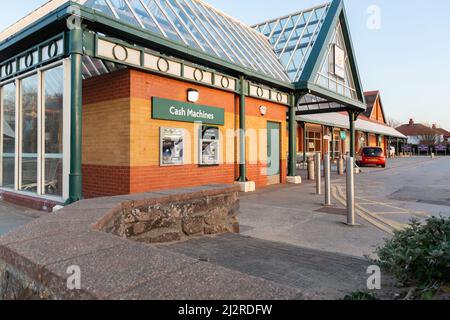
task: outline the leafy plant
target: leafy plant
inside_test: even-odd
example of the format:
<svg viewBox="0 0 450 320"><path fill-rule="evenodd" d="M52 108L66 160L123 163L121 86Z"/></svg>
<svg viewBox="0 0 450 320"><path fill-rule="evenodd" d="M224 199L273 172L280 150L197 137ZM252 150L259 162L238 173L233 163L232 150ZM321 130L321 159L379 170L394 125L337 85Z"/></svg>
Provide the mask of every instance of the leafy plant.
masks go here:
<svg viewBox="0 0 450 320"><path fill-rule="evenodd" d="M401 284L417 286L421 290L425 292L424 297L429 299L430 292L442 285L450 283L450 219L442 217L435 217L427 219L423 224L417 220L413 220L407 229L396 232L392 239L388 240L383 247L379 248L376 252L379 258L376 262L380 267L394 275Z"/></svg>
<svg viewBox="0 0 450 320"><path fill-rule="evenodd" d="M378 298L374 295L371 293L364 292L358 291L359 292L354 292L349 294L345 296L343 300L350 301L369 301L378 300Z"/></svg>

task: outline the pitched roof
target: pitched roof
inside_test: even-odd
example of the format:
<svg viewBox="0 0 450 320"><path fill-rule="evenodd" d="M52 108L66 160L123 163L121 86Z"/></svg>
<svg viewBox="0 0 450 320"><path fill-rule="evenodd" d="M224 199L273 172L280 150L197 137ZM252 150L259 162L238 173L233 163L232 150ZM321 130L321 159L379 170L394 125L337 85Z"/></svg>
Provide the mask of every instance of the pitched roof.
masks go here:
<svg viewBox="0 0 450 320"><path fill-rule="evenodd" d="M207 55L213 56L260 74L279 81L290 83L289 77L274 52L267 38L248 26L214 8L201 0L75 0L76 3L106 16L137 28L143 29L157 36L179 43L190 49L194 49ZM52 0L0 34L0 39L5 39L19 32L44 15L70 1L68 0Z"/></svg>
<svg viewBox="0 0 450 320"><path fill-rule="evenodd" d="M439 132L425 125L417 123L412 123L414 124L405 124L395 129L400 132L406 136L415 136L428 135L432 135L439 134Z"/></svg>
<svg viewBox="0 0 450 320"><path fill-rule="evenodd" d="M370 118L371 114L372 114L373 108L378 96L379 96L379 91L369 91L364 93L367 107L366 112L365 110L364 115Z"/></svg>
<svg viewBox="0 0 450 320"><path fill-rule="evenodd" d="M287 72L291 81L295 82L298 80L311 52L312 46L315 42L330 8L330 3L326 3L318 6L257 24L253 28L268 38L269 43L271 44L275 53Z"/></svg>
<svg viewBox="0 0 450 320"><path fill-rule="evenodd" d="M450 137L450 132L442 128L436 128L436 132L437 131L445 137Z"/></svg>

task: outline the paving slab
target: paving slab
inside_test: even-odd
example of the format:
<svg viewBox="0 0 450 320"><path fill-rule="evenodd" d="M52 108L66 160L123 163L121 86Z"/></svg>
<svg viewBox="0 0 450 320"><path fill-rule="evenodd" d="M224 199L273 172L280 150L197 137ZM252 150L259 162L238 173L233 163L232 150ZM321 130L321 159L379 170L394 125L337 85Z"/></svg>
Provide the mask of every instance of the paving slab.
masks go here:
<svg viewBox="0 0 450 320"><path fill-rule="evenodd" d="M231 270L215 265L208 263L199 262L145 283L124 293L113 295L111 298L119 300L141 300L144 296L146 299L159 300L266 300L296 300L304 298L300 290L294 288L281 285L259 278L250 276L247 274Z"/></svg>
<svg viewBox="0 0 450 320"><path fill-rule="evenodd" d="M81 272L81 285L82 289L92 293L99 299L106 299L110 296L119 294L151 280L162 277L163 278L175 271L181 269L198 262L197 260L181 255L163 251L148 245L125 241L125 243L103 250L98 250L91 254L80 256L47 266L47 270L58 276L56 282L50 283L51 287L65 287L65 281L58 281L64 279L68 276L66 272L68 267L75 265L79 267Z"/></svg>
<svg viewBox="0 0 450 320"><path fill-rule="evenodd" d="M301 291L304 299L340 299L350 292L366 289L367 276L366 272L371 263L367 260L340 254L334 254L291 245L236 235L228 234L211 238L191 240L187 242L163 247L175 252L186 255L192 258L201 260L243 273L297 289Z"/></svg>

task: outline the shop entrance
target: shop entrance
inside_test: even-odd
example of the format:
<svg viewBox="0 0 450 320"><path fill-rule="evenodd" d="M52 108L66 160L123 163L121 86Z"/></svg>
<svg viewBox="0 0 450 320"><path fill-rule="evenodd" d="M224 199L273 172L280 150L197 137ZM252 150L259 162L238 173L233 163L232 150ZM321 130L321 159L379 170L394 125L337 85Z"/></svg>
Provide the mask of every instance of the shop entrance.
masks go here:
<svg viewBox="0 0 450 320"><path fill-rule="evenodd" d="M280 177L280 137L281 128L279 123L271 122L267 122L267 147L268 151L267 156L267 184L270 185L275 184L279 184L281 180Z"/></svg>

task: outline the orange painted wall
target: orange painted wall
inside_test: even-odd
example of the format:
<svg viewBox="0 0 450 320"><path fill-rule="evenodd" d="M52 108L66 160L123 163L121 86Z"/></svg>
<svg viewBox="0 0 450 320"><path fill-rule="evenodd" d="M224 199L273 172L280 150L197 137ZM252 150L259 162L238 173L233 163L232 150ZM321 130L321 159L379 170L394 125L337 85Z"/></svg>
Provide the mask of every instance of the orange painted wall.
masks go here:
<svg viewBox="0 0 450 320"><path fill-rule="evenodd" d="M379 97L375 101L371 116L371 119L381 123L386 123L386 120L383 115L382 106Z"/></svg>
<svg viewBox="0 0 450 320"><path fill-rule="evenodd" d="M225 112L225 125L219 128L223 138L227 133L227 128L234 132L239 126L239 99L236 94L134 70L126 69L104 76L89 79L83 82L83 182L84 193L87 198L100 196L133 193L162 189L218 183L232 184L238 178L238 139L233 137L227 140L221 139L220 165L211 167L203 167L196 165L198 157L197 128L195 124L151 119L151 97L158 97L186 102L188 88L198 89L200 96L199 104L222 108ZM267 121L279 122L281 127L281 182L286 182L288 140L286 134L286 106L247 97L246 102L246 128L256 130L267 129ZM190 150L185 150L185 155L189 162L183 166L160 167L159 162L159 127L184 128L193 141ZM267 185L267 134L263 133L254 140L250 134L247 138L247 167L249 180L255 181L258 188ZM260 113L260 105L266 106L268 111L264 117ZM252 148L256 148L258 157L251 157Z"/></svg>

